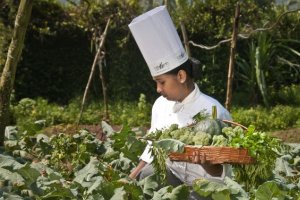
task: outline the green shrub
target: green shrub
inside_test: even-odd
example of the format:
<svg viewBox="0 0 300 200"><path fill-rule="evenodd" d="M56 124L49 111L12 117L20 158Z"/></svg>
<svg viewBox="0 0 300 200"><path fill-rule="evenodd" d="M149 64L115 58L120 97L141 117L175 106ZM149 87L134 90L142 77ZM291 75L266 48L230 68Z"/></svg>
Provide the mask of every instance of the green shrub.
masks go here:
<svg viewBox="0 0 300 200"><path fill-rule="evenodd" d="M35 100L27 98L24 98L15 105L11 106L12 115L16 124L24 130L33 132L42 127L46 127L59 124L73 124L77 122L81 104L79 100L75 99L65 106L61 106L56 104L50 103L46 100L40 98ZM295 106L278 105L268 109L260 106L250 108L234 107L231 112L234 121L246 126L253 125L258 129L264 131L268 131L281 130L293 127L300 127L300 108ZM146 100L146 96L141 93L139 101L133 102L116 102L109 104L109 123L115 125L127 125L131 127L149 127L151 120L151 105ZM99 101L100 102L89 102L85 107L80 123L87 125L98 124L102 121L104 114L104 109L103 102Z"/></svg>
<svg viewBox="0 0 300 200"><path fill-rule="evenodd" d="M271 95L272 97L272 99L276 99L276 101L282 104L289 105L300 105L300 85L297 85L293 84L289 86L284 86L277 91L272 91Z"/></svg>
<svg viewBox="0 0 300 200"><path fill-rule="evenodd" d="M234 108L231 113L232 113L233 120L246 126L249 126L250 124L255 125L256 128L260 130L266 131L281 130L293 127L298 127L300 123L300 108L298 107L286 106L282 105L278 105L268 109L259 106L252 108L248 109L244 108Z"/></svg>
<svg viewBox="0 0 300 200"><path fill-rule="evenodd" d="M11 106L11 111L15 122L22 130L26 130L33 133L41 128L59 124L73 124L77 122L79 116L81 105L80 101L75 99L65 106L61 106L53 103L49 103L46 99L39 98L35 100L29 98L25 98L20 100L17 104ZM135 126L144 126L148 127L150 123L151 109L151 105L147 103L145 94L141 94L138 102L117 102L109 105L110 123L114 125L121 125L126 124L132 127ZM102 121L104 114L104 107L102 102L91 102L86 105L80 122L82 124L98 124Z"/></svg>

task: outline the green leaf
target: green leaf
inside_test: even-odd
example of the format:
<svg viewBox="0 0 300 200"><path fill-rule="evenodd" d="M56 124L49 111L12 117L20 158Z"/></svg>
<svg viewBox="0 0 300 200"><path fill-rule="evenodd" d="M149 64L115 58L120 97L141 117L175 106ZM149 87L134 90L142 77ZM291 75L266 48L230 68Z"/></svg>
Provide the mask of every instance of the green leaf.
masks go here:
<svg viewBox="0 0 300 200"><path fill-rule="evenodd" d="M163 199L168 200L180 200L187 199L189 195L189 187L183 184L174 188L171 186L167 186L160 189L159 191L155 192L154 193L152 200L159 200Z"/></svg>
<svg viewBox="0 0 300 200"><path fill-rule="evenodd" d="M105 200L105 198L100 194L92 194L94 195L90 195L85 199L88 200Z"/></svg>
<svg viewBox="0 0 300 200"><path fill-rule="evenodd" d="M110 200L125 200L126 198L126 190L125 192L124 187L119 187L121 188L117 188L114 190L114 194Z"/></svg>
<svg viewBox="0 0 300 200"><path fill-rule="evenodd" d="M97 176L92 179L95 180L92 184L88 189L87 194L92 194L93 192L94 191L98 189L102 182L103 184L104 180L102 176Z"/></svg>
<svg viewBox="0 0 300 200"><path fill-rule="evenodd" d="M40 172L44 171L47 175L48 173L48 178L50 178L52 180L57 180L62 178L62 175L57 172L54 171L54 170L39 162L40 163L31 163L31 167L35 169Z"/></svg>
<svg viewBox="0 0 300 200"><path fill-rule="evenodd" d="M15 172L12 172L6 169L2 168L0 168L0 180L6 180L10 181L13 185L17 186L21 186L25 184L24 181L25 181L21 175Z"/></svg>
<svg viewBox="0 0 300 200"><path fill-rule="evenodd" d="M44 177L39 177L37 186L41 189L43 189L43 191L44 195L39 197L41 199L74 199L75 197L72 192L70 188L63 184L63 179L62 181L58 180L54 181L48 181L48 179Z"/></svg>
<svg viewBox="0 0 300 200"><path fill-rule="evenodd" d="M107 123L104 121L102 121L101 124L102 130L103 128L103 133L108 137L112 136L115 132L111 126Z"/></svg>
<svg viewBox="0 0 300 200"><path fill-rule="evenodd" d="M0 154L0 167L4 168L17 169L22 167L23 165L16 161L13 157Z"/></svg>
<svg viewBox="0 0 300 200"><path fill-rule="evenodd" d="M225 191L221 191L216 193L212 193L212 199L215 200L231 200L230 194L229 190L223 190Z"/></svg>
<svg viewBox="0 0 300 200"><path fill-rule="evenodd" d="M183 153L185 144L178 140L172 139L164 139L157 141L153 142L153 147L154 145L161 148L168 153L172 152L176 152Z"/></svg>
<svg viewBox="0 0 300 200"><path fill-rule="evenodd" d="M287 192L280 189L277 183L273 181L268 181L259 186L255 194L256 199L259 200L271 200L274 198L275 198L279 200L284 200L286 196Z"/></svg>
<svg viewBox="0 0 300 200"><path fill-rule="evenodd" d="M154 194L154 191L158 189L159 185L156 178L155 174L152 175L145 178L139 183L143 185L143 192L144 194L150 196L151 198Z"/></svg>
<svg viewBox="0 0 300 200"><path fill-rule="evenodd" d="M17 127L15 126L6 126L5 131L5 136L7 140L16 140L17 138L17 132L18 134Z"/></svg>
<svg viewBox="0 0 300 200"><path fill-rule="evenodd" d="M294 171L290 166L289 162L282 157L281 158L277 158L275 166L275 172L279 174L283 173L287 176L295 176Z"/></svg>
<svg viewBox="0 0 300 200"><path fill-rule="evenodd" d="M144 141L138 140L137 140L135 136L131 135L129 136L128 136L127 140L123 148L121 148L121 150L127 158L131 159L133 161L138 161L138 158L142 153L145 148L146 144Z"/></svg>
<svg viewBox="0 0 300 200"><path fill-rule="evenodd" d="M121 153L118 159L115 160L110 163L115 169L121 169L125 171L128 170L132 169L133 165L132 167L132 161L129 159L123 156L125 155L122 153Z"/></svg>
<svg viewBox="0 0 300 200"><path fill-rule="evenodd" d="M24 198L20 196L15 194L11 194L4 192L3 195L4 199L3 200L5 199L6 200L23 200ZM2 200L2 197L1 199Z"/></svg>
<svg viewBox="0 0 300 200"><path fill-rule="evenodd" d="M27 163L18 169L16 169L16 172L20 174L24 179L26 183L27 186L28 184L28 186L37 181L35 180L40 176L40 172L35 169L31 167L29 163Z"/></svg>
<svg viewBox="0 0 300 200"><path fill-rule="evenodd" d="M154 191L152 200L160 200L164 199L164 196L169 193L172 189L172 186L167 186L165 187L164 187L157 191Z"/></svg>
<svg viewBox="0 0 300 200"><path fill-rule="evenodd" d="M95 158L92 157L90 161L84 168L77 172L75 174L76 177L75 177L74 181L79 183L84 187L88 187L92 186L93 183L90 182L89 178L93 176L98 174L99 172L97 165L99 164L99 161Z"/></svg>
<svg viewBox="0 0 300 200"><path fill-rule="evenodd" d="M123 152L124 156L128 158L134 162L138 162L138 158L140 154L141 155L146 145L145 141L142 141L137 139L135 134L129 127L125 126L121 129L121 131L116 134L112 135L110 139L112 140L112 142L111 146L114 150L115 151L119 151Z"/></svg>
<svg viewBox="0 0 300 200"><path fill-rule="evenodd" d="M195 180L193 186L193 190L199 194L200 195L206 197L212 194L220 193L224 193L219 195L226 197L227 193L226 191L228 191L228 193L230 193L229 190L228 186L227 186L222 183L217 182L208 180L203 178L201 178Z"/></svg>
<svg viewBox="0 0 300 200"><path fill-rule="evenodd" d="M238 196L240 200L243 199L249 199L248 195L245 190L244 190L240 184L234 181L230 178L226 176L224 180L224 183L229 187L230 191L231 194L236 195L236 197Z"/></svg>
<svg viewBox="0 0 300 200"><path fill-rule="evenodd" d="M127 191L128 199L133 200L138 200L143 199L143 195L142 188L139 186L138 186L136 181L131 182L130 180L130 182L123 184L125 191Z"/></svg>
<svg viewBox="0 0 300 200"><path fill-rule="evenodd" d="M4 141L4 144L5 148L10 149L8 150L14 149L16 149L14 148L18 146L18 142L16 141L10 140L6 140L8 141Z"/></svg>
<svg viewBox="0 0 300 200"><path fill-rule="evenodd" d="M114 191L118 188L120 188L120 184L119 184L115 182L103 182L99 188L98 188L97 192L101 194L102 195L104 199L110 199L114 196L116 191ZM123 193L120 191L122 190L116 190L121 193L119 193L119 194ZM114 198L116 198L115 196Z"/></svg>

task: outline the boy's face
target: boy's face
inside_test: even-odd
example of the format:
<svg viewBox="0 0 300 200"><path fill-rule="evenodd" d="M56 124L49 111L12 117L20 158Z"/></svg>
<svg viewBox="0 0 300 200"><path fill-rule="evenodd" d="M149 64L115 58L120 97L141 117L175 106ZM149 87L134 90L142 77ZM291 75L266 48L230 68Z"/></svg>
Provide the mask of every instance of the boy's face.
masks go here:
<svg viewBox="0 0 300 200"><path fill-rule="evenodd" d="M152 78L156 82L157 88L157 92L167 99L173 101L177 101L181 102L185 97L184 87L183 81L182 81L180 76L178 75L167 74L163 74Z"/></svg>

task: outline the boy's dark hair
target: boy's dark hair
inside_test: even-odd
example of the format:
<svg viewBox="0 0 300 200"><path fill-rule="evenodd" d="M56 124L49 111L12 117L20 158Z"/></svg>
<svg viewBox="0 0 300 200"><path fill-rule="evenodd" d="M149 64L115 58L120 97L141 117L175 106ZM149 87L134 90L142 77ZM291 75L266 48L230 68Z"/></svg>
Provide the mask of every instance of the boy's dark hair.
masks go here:
<svg viewBox="0 0 300 200"><path fill-rule="evenodd" d="M184 70L188 75L190 78L194 79L194 80L199 78L200 72L199 74L200 63L201 62L194 58L189 58L188 60L179 66L172 70L166 73L166 74L177 75L180 70Z"/></svg>

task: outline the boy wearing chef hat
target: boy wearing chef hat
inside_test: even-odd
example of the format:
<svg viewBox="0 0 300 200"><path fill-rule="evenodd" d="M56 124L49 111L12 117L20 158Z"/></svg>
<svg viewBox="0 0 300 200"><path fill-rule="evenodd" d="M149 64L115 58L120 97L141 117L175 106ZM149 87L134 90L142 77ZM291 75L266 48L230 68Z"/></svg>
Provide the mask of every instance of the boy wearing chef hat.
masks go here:
<svg viewBox="0 0 300 200"><path fill-rule="evenodd" d="M193 123L193 117L204 110L211 116L213 106L217 107L218 114L217 118L231 120L229 112L216 100L211 97L204 94L200 91L197 85L193 80L194 73L193 64L186 53L170 16L165 6L159 6L135 18L129 25L130 30L147 64L154 81L156 82L157 90L161 95L155 102L152 108L152 115L150 132L160 129L168 128L171 124L178 124L179 127L183 127ZM200 177L219 181L223 180L230 170L224 165L210 165L198 163L199 157L196 155L193 163L167 161L167 165L169 172L168 180L175 185L183 182L189 185L192 185L193 180ZM154 173L151 164L153 158L149 153L150 143L141 156L139 165L134 169L130 175L131 178L143 178Z"/></svg>

